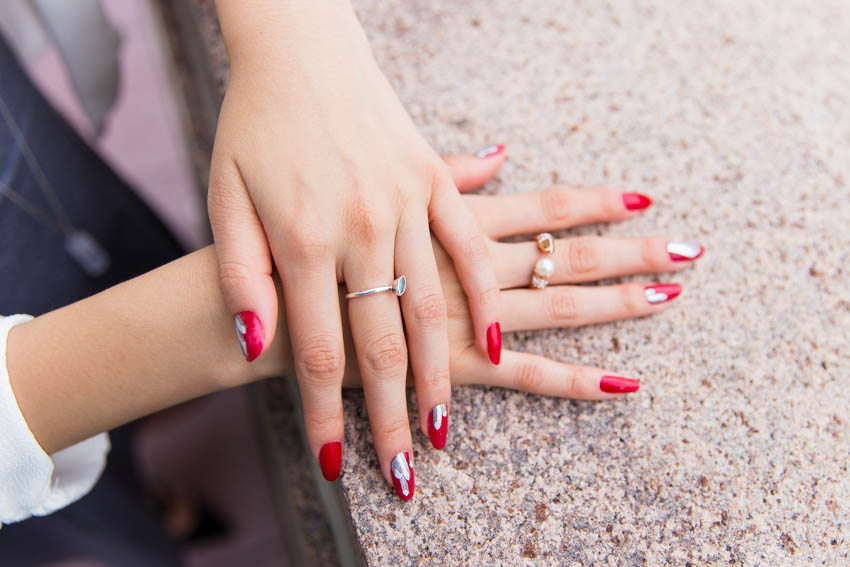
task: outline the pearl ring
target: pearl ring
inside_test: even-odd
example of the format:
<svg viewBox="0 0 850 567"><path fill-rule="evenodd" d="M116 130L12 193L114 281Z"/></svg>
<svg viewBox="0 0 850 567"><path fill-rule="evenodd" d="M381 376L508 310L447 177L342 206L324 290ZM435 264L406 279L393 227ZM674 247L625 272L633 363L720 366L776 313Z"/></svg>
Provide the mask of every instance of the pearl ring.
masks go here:
<svg viewBox="0 0 850 567"><path fill-rule="evenodd" d="M541 233L534 237L537 243L538 249L546 255L537 261L535 265L531 280L531 287L537 289L544 289L549 283L548 279L553 274L555 267L553 260L549 257L554 254L554 239L550 233Z"/></svg>

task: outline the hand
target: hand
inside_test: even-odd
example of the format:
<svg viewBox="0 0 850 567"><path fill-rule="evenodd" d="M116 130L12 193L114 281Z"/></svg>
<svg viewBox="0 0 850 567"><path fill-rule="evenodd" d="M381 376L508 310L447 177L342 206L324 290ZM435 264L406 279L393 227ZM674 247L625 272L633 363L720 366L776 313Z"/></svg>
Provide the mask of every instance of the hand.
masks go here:
<svg viewBox="0 0 850 567"><path fill-rule="evenodd" d="M450 402L449 359L446 307L429 235L432 230L454 262L467 296L476 345L498 365L501 346L499 290L483 236L461 198L444 163L425 142L377 66L351 6L342 1L305 2L268 0L253 2L250 11L236 1L217 3L231 63L231 76L220 117L211 167L209 205L222 289L227 306L237 317L238 334L248 360L254 360L273 339L278 305L272 275L274 266L280 275L287 320L304 409L307 436L314 454L323 464L340 453L343 434L341 387L345 359L336 283L344 280L349 292L390 284L397 276L406 275L409 290L400 299L407 335L405 339L397 297L385 292L347 303L357 360L361 369L375 446L386 475L394 455L412 448L404 393L409 351L421 415ZM499 164L505 157L497 150L480 159ZM323 468L327 478L334 479L338 470Z"/></svg>
<svg viewBox="0 0 850 567"><path fill-rule="evenodd" d="M543 255L535 242L503 243L496 239L508 236L558 230L590 223L628 220L652 202L646 196L609 189L575 190L555 187L541 192L500 196L466 195L464 199L489 238L487 246L494 263L502 297L504 331L517 331L580 326L654 314L666 309L682 290L678 284L629 283L607 286L575 286L571 284L633 274L682 271L702 254L702 247L693 243L671 243L668 239L655 237L620 239L589 237L556 239L552 258L555 268L545 289L529 289L529 282L536 263ZM504 351L501 365L494 368L475 347L474 328L466 299L449 257L435 239L433 245L437 259L443 292L448 305L451 385L476 384L506 387L539 394L586 400L612 399L638 390L640 383L608 370L559 362L527 353ZM496 173L499 165L470 156L445 158L460 191L468 191L481 185ZM420 411L420 421L435 445L445 445L446 426L435 430L431 416ZM346 368L345 387L358 387L360 383L358 368L352 363ZM693 258L669 251L688 252ZM448 425L448 412L441 425ZM412 481L406 498L412 496ZM395 479L384 471L388 482Z"/></svg>

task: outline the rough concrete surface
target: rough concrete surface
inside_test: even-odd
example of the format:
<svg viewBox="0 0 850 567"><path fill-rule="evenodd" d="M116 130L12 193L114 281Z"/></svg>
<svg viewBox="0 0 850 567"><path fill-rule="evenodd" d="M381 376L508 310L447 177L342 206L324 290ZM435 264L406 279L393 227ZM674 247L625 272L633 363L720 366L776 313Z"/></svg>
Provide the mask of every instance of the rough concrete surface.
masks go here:
<svg viewBox="0 0 850 567"><path fill-rule="evenodd" d="M425 135L441 153L472 151L491 142L506 143L510 159L486 192L524 192L552 185L624 187L653 195L657 205L632 222L573 231L567 234L662 235L700 240L708 251L694 268L670 278L686 287L677 305L657 317L579 329L507 335L505 346L612 369L642 380L638 395L612 403L573 402L484 387L454 390L450 436L445 452L434 451L421 433L415 433L416 497L400 503L379 472L360 393L346 393L346 450L342 483L366 558L374 565L563 565L848 564L850 496L847 332L850 327L850 228L850 3L838 1L712 2L359 0L355 2L379 62ZM415 403L410 401L411 428L418 430Z"/></svg>
<svg viewBox="0 0 850 567"><path fill-rule="evenodd" d="M532 1L354 0L377 58L425 136L442 153L470 152L490 143L507 144L509 160L485 192L525 192L551 185L622 187L651 194L657 204L629 223L575 229L565 234L657 235L700 240L708 251L691 270L663 278L684 284L685 293L670 310L654 317L580 329L508 334L505 346L614 370L643 381L640 393L616 402L575 402L488 388L457 388L453 395L449 443L443 452L434 451L425 436L415 433L416 497L402 504L382 478L372 446L361 393L345 393L346 445L342 487L366 561L374 565L816 565L850 564L848 456L850 452L847 333L850 328L850 252L850 4L842 1L705 1L679 2L544 0ZM416 401L411 393L410 426L417 431Z"/></svg>

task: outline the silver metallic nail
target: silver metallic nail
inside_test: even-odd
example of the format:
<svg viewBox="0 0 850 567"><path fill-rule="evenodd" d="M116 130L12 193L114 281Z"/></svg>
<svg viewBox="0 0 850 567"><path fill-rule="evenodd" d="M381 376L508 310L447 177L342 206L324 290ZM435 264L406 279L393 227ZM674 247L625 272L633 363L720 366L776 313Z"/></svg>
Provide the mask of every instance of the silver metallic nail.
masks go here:
<svg viewBox="0 0 850 567"><path fill-rule="evenodd" d="M485 158L497 154L500 150L500 146L496 145L492 145L481 149L477 151L474 155L479 158Z"/></svg>
<svg viewBox="0 0 850 567"><path fill-rule="evenodd" d="M667 243L667 252L676 255L691 259L695 259L700 255L702 248L699 243L692 241L672 241Z"/></svg>
<svg viewBox="0 0 850 567"><path fill-rule="evenodd" d="M404 451L395 456L391 462L391 468L393 476L398 480L404 497L409 495L409 487L408 483L411 477L410 469L407 462Z"/></svg>
<svg viewBox="0 0 850 567"><path fill-rule="evenodd" d="M245 337L245 333L247 332L247 328L240 314L235 315L235 324L238 340L243 354L247 359L247 347Z"/></svg>
<svg viewBox="0 0 850 567"><path fill-rule="evenodd" d="M665 293L659 292L654 289L656 288L646 288L644 291L647 301L651 304L658 304L667 301L669 296Z"/></svg>
<svg viewBox="0 0 850 567"><path fill-rule="evenodd" d="M435 406L432 410L433 428L438 431L441 427L443 422L443 418L447 417L447 408L446 404L442 404Z"/></svg>

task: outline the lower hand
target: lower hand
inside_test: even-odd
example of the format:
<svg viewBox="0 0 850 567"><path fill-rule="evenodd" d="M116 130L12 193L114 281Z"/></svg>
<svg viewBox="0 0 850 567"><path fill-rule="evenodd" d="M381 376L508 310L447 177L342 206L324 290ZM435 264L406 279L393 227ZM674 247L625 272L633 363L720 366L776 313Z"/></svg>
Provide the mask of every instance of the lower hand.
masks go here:
<svg viewBox="0 0 850 567"><path fill-rule="evenodd" d="M682 290L677 284L631 283L602 286L578 286L573 284L635 274L669 273L687 269L702 253L702 247L694 243L674 242L662 237L625 238L583 237L554 239L554 252L548 256L539 250L537 242L504 243L497 240L502 237L560 230L585 224L628 220L652 202L642 195L611 189L580 190L554 187L541 192L494 196L465 195L464 200L489 238L487 244L502 294L503 329L507 332L581 326L655 314L668 308ZM467 300L451 261L436 239L432 239L443 292L448 305L451 385L476 384L505 387L538 394L585 400L610 400L639 390L639 383L611 370L560 362L532 354L505 350L500 365L494 367L477 347ZM463 192L477 188L493 176L501 163L486 162L472 156L446 158L456 185ZM437 447L445 446L449 407L444 418L434 421L433 411L419 413L420 428ZM544 290L528 287L537 261L547 256L555 267ZM349 357L343 386L360 387L359 371L353 357ZM399 489L400 483L389 466L383 466L384 476ZM405 500L413 495L412 471L408 494L398 493ZM353 343L346 334L347 349Z"/></svg>

